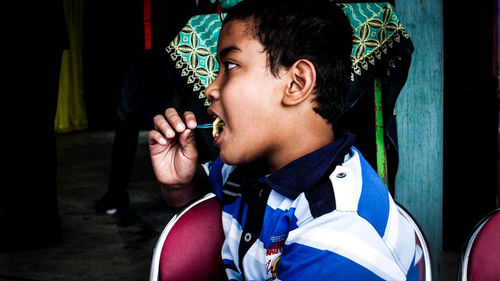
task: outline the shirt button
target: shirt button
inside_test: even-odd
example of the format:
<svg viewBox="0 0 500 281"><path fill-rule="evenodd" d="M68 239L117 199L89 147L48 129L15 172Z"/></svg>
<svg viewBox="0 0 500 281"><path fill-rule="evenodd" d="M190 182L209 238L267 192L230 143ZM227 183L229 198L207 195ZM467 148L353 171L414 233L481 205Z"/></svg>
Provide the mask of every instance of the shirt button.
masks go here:
<svg viewBox="0 0 500 281"><path fill-rule="evenodd" d="M342 178L346 177L347 174L345 172L341 172L337 174L336 177L338 178Z"/></svg>
<svg viewBox="0 0 500 281"><path fill-rule="evenodd" d="M250 233L246 233L244 236L244 240L247 242L249 242L251 240L252 236Z"/></svg>

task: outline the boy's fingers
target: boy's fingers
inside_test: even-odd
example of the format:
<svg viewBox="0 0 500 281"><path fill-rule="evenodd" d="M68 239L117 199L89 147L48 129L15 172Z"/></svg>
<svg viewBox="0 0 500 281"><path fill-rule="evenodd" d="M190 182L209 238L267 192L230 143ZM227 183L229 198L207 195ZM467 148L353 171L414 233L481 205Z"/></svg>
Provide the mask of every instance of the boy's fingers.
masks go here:
<svg viewBox="0 0 500 281"><path fill-rule="evenodd" d="M148 143L151 145L157 144L158 143L162 145L166 145L167 143L167 141L163 135L159 132L155 130L151 130L148 135Z"/></svg>
<svg viewBox="0 0 500 281"><path fill-rule="evenodd" d="M195 117L194 113L190 111L186 111L183 115L186 124L189 129L195 129L197 125L196 117Z"/></svg>
<svg viewBox="0 0 500 281"><path fill-rule="evenodd" d="M175 137L175 132L167 121L164 116L160 115L156 115L154 118L154 126L156 130L162 133L163 133L164 136L168 138L172 138Z"/></svg>
<svg viewBox="0 0 500 281"><path fill-rule="evenodd" d="M197 153L193 131L189 129L188 129L181 133L181 134L179 138L179 142L183 150L185 156L190 159L195 157Z"/></svg>
<svg viewBox="0 0 500 281"><path fill-rule="evenodd" d="M184 131L186 127L183 121L180 117L176 110L173 108L167 108L165 112L165 116L168 122L171 126L174 129L178 132L182 132Z"/></svg>

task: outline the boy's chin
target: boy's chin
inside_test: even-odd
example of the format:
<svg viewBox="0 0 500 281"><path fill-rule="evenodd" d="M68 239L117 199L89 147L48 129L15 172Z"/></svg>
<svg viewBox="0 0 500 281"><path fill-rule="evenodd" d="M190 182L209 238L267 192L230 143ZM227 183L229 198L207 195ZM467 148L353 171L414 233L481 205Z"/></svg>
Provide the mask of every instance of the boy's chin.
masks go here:
<svg viewBox="0 0 500 281"><path fill-rule="evenodd" d="M228 165L237 165L241 164L233 157L230 156L232 155L226 155L228 154L221 151L219 155L223 163L227 164Z"/></svg>
<svg viewBox="0 0 500 281"><path fill-rule="evenodd" d="M222 149L221 148L220 154L221 155L219 155L223 163L227 164L228 165L240 165L252 162L252 159L247 159L247 157L243 157L242 155L234 154L236 153L227 152Z"/></svg>

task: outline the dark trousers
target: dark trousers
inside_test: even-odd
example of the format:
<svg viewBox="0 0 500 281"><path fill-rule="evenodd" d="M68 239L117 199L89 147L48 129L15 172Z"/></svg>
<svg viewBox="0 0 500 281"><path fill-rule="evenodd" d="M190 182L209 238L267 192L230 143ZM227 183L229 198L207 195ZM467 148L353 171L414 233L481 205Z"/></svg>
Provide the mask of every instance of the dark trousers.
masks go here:
<svg viewBox="0 0 500 281"><path fill-rule="evenodd" d="M120 94L116 109L117 122L112 152L111 163L111 169L109 183L109 191L112 196L122 197L124 196L128 198L128 188L132 172L138 141L139 131L142 129L151 129L153 126L153 117L165 108L165 87L161 85L165 83L161 61L158 56L150 52L146 51L128 57L123 63L120 70Z"/></svg>

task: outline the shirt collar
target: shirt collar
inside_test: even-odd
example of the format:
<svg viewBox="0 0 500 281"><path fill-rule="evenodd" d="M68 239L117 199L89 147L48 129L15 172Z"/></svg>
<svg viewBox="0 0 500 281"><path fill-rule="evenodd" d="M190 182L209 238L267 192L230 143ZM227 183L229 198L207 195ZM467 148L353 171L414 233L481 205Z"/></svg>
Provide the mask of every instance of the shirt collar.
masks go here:
<svg viewBox="0 0 500 281"><path fill-rule="evenodd" d="M314 186L325 174L330 168L334 169L334 167L343 163L345 155L349 153L354 142L355 136L349 132L345 131L339 135L334 142L293 161L263 180L273 189L279 193L293 200L297 198L302 193Z"/></svg>
<svg viewBox="0 0 500 281"><path fill-rule="evenodd" d="M265 170L262 169L263 165L259 165L256 163L247 164L238 166L231 174L227 180L224 188L228 194L235 194L230 196L232 199L225 198L227 202L232 202L242 191L242 184L248 188L256 183L264 183L277 192L293 200L297 198L302 193L308 190L316 184L328 171L343 163L345 155L349 153L354 142L355 136L348 131L338 132L338 136L334 142L295 160L285 166L276 172L265 177Z"/></svg>

